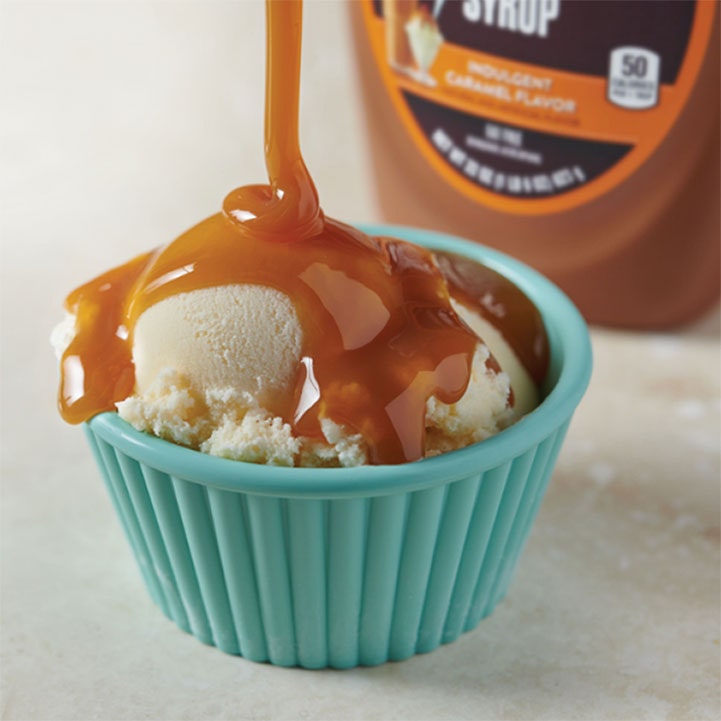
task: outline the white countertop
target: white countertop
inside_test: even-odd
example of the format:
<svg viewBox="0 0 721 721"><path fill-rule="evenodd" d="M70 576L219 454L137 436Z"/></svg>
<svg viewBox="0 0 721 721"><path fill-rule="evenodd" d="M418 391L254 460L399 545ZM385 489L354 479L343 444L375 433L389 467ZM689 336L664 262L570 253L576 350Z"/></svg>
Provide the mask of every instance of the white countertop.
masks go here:
<svg viewBox="0 0 721 721"><path fill-rule="evenodd" d="M592 329L596 372L574 422L508 597L477 629L430 654L370 669L307 671L252 663L204 646L166 620L148 599L80 430L62 424L53 406L58 373L47 338L69 289L105 269L163 241L215 211L228 188L262 179L263 5L259 2L6 2L0 6L0 98L2 433L2 719L717 719L721 711L719 660L719 415L719 311L682 332L647 335ZM310 1L306 11L302 144L326 209L347 220L381 220L373 195L346 9L341 3Z"/></svg>

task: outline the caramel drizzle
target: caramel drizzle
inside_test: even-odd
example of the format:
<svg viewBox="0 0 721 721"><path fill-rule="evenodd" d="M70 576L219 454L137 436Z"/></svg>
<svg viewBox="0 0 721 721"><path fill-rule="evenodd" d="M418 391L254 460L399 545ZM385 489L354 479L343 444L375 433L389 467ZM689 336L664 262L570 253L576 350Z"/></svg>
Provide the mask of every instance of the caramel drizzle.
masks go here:
<svg viewBox="0 0 721 721"><path fill-rule="evenodd" d="M147 308L173 295L206 287L245 283L274 287L290 297L304 330L304 342L293 395L269 410L291 424L297 435L321 438L321 419L328 418L362 435L368 444L371 463L400 463L424 457L425 405L431 395L448 404L459 400L467 388L472 358L478 339L453 311L445 281L429 251L398 240L370 237L351 227L323 217L317 193L299 150L298 127L301 19L301 1L267 0L267 48L265 151L269 184L248 186L233 191L224 199L223 212L208 218L166 246L112 270L71 293L65 305L76 317L76 334L63 357L59 403L64 419L77 424L110 409L134 392L132 339L135 322Z"/></svg>
<svg viewBox="0 0 721 721"><path fill-rule="evenodd" d="M435 256L439 267L447 282L451 293L454 298L477 312L500 332L536 384L540 385L546 377L550 360L550 354L545 326L541 314L529 298L512 282L490 268L474 262L458 254L437 252Z"/></svg>
<svg viewBox="0 0 721 721"><path fill-rule="evenodd" d="M223 205L224 213L237 221L242 232L256 239L273 240L288 240L290 234L294 240L299 241L323 232L323 217L316 189L301 154L299 142L299 114L302 19L302 0L266 0L266 63L265 160L270 184L245 186L232 191L226 198Z"/></svg>

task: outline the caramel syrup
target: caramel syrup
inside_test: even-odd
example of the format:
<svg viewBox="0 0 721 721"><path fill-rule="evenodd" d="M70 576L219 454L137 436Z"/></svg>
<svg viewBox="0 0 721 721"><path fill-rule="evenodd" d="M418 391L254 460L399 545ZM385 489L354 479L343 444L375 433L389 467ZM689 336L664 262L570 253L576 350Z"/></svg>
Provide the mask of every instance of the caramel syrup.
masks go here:
<svg viewBox="0 0 721 721"><path fill-rule="evenodd" d="M305 333L294 394L269 410L291 424L298 436L321 437L320 421L325 417L362 434L368 445L370 463L400 463L424 457L425 407L430 395L448 404L460 400L469 382L471 362L478 340L452 309L447 284L429 251L399 240L372 237L323 215L316 190L300 153L298 131L301 19L301 1L268 0L265 149L269 184L242 187L226 196L222 212L205 220L168 245L114 269L72 292L65 306L76 318L76 334L63 356L59 402L62 416L71 423L83 422L131 395L135 384L132 351L133 328L140 315L153 304L176 294L201 288L241 283L276 287L291 299ZM509 298L521 293L507 282ZM510 313L504 322L511 328L516 322ZM467 295L473 297L478 289L470 286ZM488 366L498 369L492 358Z"/></svg>
<svg viewBox="0 0 721 721"><path fill-rule="evenodd" d="M540 386L544 380L548 369L550 352L544 324L540 313L527 296L506 278L493 270L454 253L435 253L437 264L446 280L451 294L455 299L479 313L486 321L499 330L535 383Z"/></svg>

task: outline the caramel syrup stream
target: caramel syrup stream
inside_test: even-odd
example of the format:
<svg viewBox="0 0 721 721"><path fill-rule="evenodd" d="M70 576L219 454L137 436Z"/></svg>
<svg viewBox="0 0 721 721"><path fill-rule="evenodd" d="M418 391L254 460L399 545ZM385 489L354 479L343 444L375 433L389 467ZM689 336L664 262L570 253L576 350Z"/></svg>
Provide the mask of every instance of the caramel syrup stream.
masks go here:
<svg viewBox="0 0 721 721"><path fill-rule="evenodd" d="M302 157L299 142L299 111L302 20L302 2L298 0L267 0L265 143L265 157L270 186L245 186L230 193L223 204L224 212L241 223L241 227L255 237L269 240L286 239L290 232L297 241L318 234L323 230L322 214L316 189Z"/></svg>

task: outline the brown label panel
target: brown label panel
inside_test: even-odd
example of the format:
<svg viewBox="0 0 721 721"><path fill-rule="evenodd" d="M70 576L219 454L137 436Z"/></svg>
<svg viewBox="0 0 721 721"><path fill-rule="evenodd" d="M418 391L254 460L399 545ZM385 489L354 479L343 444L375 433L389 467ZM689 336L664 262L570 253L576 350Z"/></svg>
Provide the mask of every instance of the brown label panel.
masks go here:
<svg viewBox="0 0 721 721"><path fill-rule="evenodd" d="M423 156L450 185L477 202L511 213L532 214L564 211L598 197L625 181L654 151L675 122L694 85L710 38L718 3L703 1L636 0L580 2L576 0L365 0L364 15L372 50L397 113Z"/></svg>
<svg viewBox="0 0 721 721"><path fill-rule="evenodd" d="M652 49L664 58L660 82L667 84L675 83L685 55L698 0L560 0L556 3L533 0L515 4L517 12L511 12L511 5L500 0L445 0L437 17L438 26L446 41L468 49L544 67L602 77L607 75L609 49L622 46L639 46ZM374 0L374 11L378 17L383 17L383 4L383 0ZM432 14L436 3L419 0L419 5L425 4Z"/></svg>

